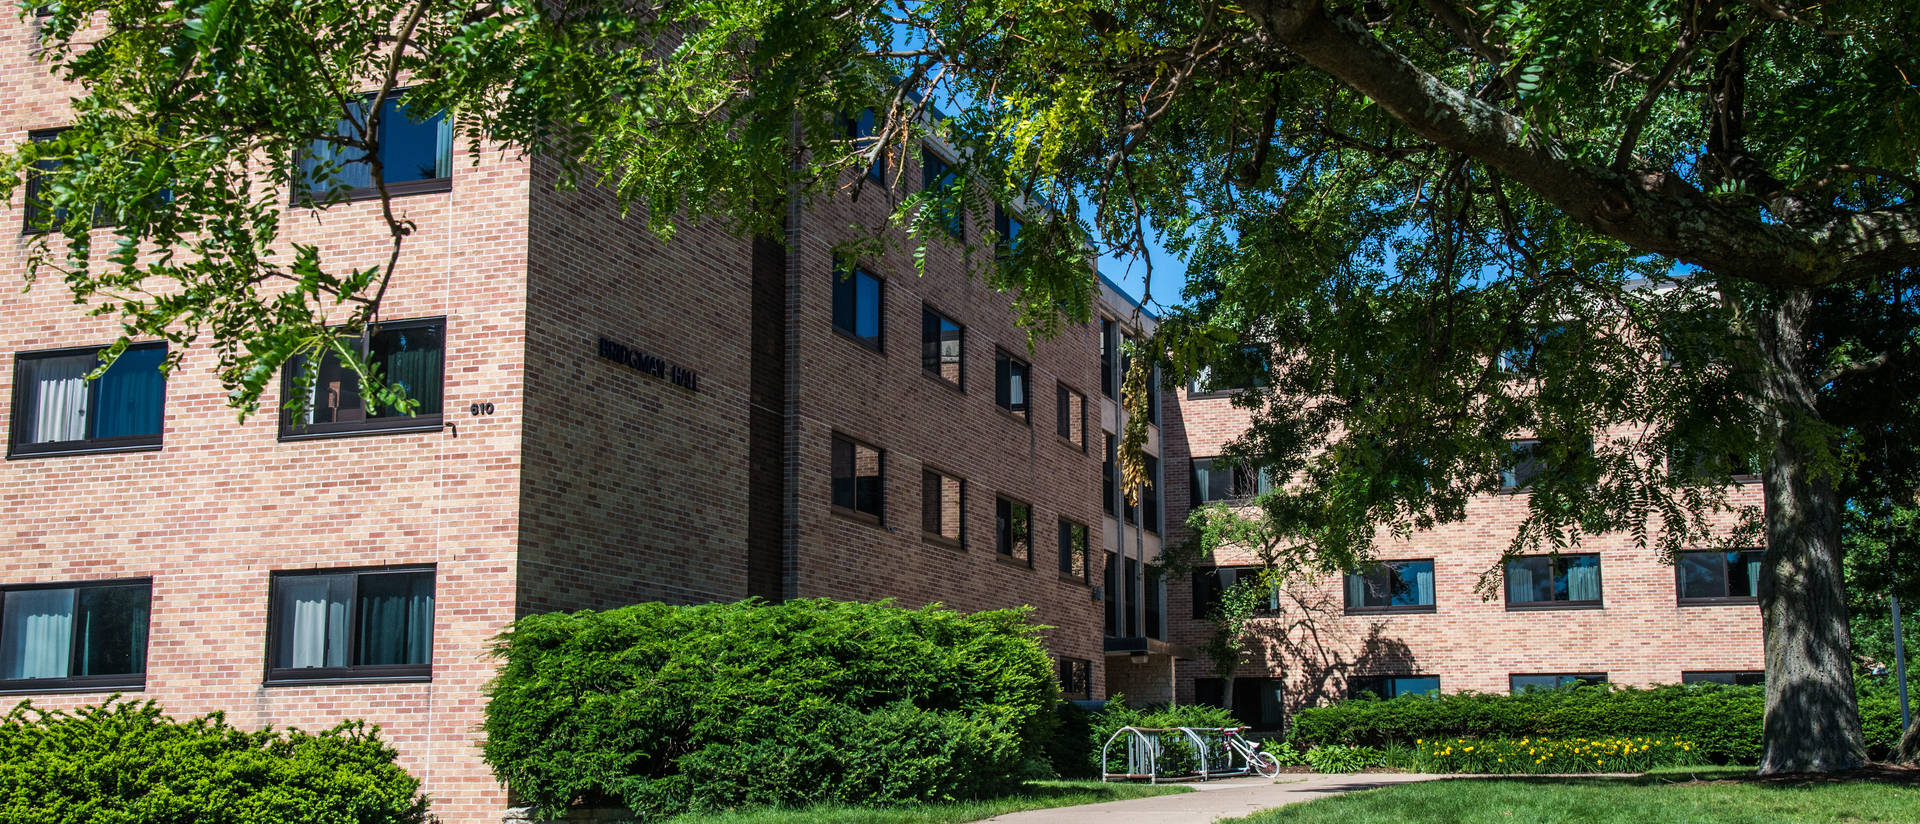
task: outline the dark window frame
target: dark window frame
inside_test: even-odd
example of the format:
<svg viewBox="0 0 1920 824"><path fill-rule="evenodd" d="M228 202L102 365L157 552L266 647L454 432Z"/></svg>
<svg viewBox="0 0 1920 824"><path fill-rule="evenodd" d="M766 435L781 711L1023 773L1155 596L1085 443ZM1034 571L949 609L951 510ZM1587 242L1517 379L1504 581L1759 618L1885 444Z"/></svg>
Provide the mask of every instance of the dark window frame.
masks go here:
<svg viewBox="0 0 1920 824"><path fill-rule="evenodd" d="M1142 484L1140 503L1142 529L1157 536L1162 535L1162 530L1165 525L1162 490L1161 465L1159 457L1154 455L1142 455L1143 465L1147 477L1146 482Z"/></svg>
<svg viewBox="0 0 1920 824"><path fill-rule="evenodd" d="M1104 396L1110 399L1117 399L1116 362L1120 339L1117 322L1103 316L1101 320L1101 347L1102 391Z"/></svg>
<svg viewBox="0 0 1920 824"><path fill-rule="evenodd" d="M1056 662L1056 678L1060 686L1062 698L1092 700L1092 660L1060 656Z"/></svg>
<svg viewBox="0 0 1920 824"><path fill-rule="evenodd" d="M1747 605L1758 604L1758 595L1731 595L1690 597L1685 594L1682 559L1690 555L1717 555L1721 565L1721 581L1731 593L1730 569L1725 556L1731 554L1764 553L1764 549L1755 547L1726 550L1710 549L1681 551L1675 559L1674 570L1676 603L1681 606L1698 606Z"/></svg>
<svg viewBox="0 0 1920 824"><path fill-rule="evenodd" d="M323 209L330 206L378 199L381 195L378 186L356 187L328 192L329 199L316 199L309 183L301 169L299 159L306 149L296 149L294 168L297 176L290 189L291 205L302 208ZM449 143L448 176L409 181L389 182L385 184L388 196L393 197L448 192L452 190L453 178L452 147L457 144L457 139ZM401 87L389 90L386 102L402 107L405 93L414 87ZM354 96L360 101L370 103L380 93L369 91ZM392 121L383 116L380 123L383 129ZM377 140L380 145L385 145L385 137ZM445 119L446 112L441 112L437 116ZM340 120L335 119L336 128Z"/></svg>
<svg viewBox="0 0 1920 824"><path fill-rule="evenodd" d="M1216 502L1234 505L1246 502L1264 493L1261 487L1265 486L1269 492L1271 488L1269 475L1252 468L1237 466L1225 469L1230 472L1227 495L1219 498L1208 497L1207 490L1211 478L1202 476L1203 472L1210 476L1214 470L1213 462L1221 460L1221 455L1189 458L1189 474L1191 506L1195 508Z"/></svg>
<svg viewBox="0 0 1920 824"><path fill-rule="evenodd" d="M1509 673L1509 694L1516 694L1528 690L1553 690L1610 683L1609 674L1605 672L1587 671L1577 672ZM1521 678L1550 678L1557 678L1557 683L1551 687L1536 684L1515 688L1514 679ZM1585 683L1569 683L1571 680Z"/></svg>
<svg viewBox="0 0 1920 824"><path fill-rule="evenodd" d="M966 351L967 327L930 303L922 302L922 371L925 376L962 393L966 393ZM938 357L935 358L935 368L928 368L927 346L929 342L927 335L929 320L951 324L958 330L959 356L955 367L958 374L958 380L949 380L938 371Z"/></svg>
<svg viewBox="0 0 1920 824"><path fill-rule="evenodd" d="M360 357L365 360L374 334L384 331L439 327L441 337L441 384L442 412L387 416L371 416L359 421L317 423L295 426L285 402L294 388L293 363L283 364L281 371L281 408L278 414L279 426L277 440L287 442L389 434L435 432L444 430L446 418L447 343L450 337L447 316L437 316L365 324L356 337Z"/></svg>
<svg viewBox="0 0 1920 824"><path fill-rule="evenodd" d="M877 138L876 132L880 123L878 113L870 106L852 116L844 118L848 139L854 141L856 150L863 153L870 147L863 142ZM888 146L880 146L873 163L866 168L864 175L875 183L885 184L889 154Z"/></svg>
<svg viewBox="0 0 1920 824"><path fill-rule="evenodd" d="M966 525L966 507L968 495L967 481L964 477L948 472L936 466L922 463L922 508L921 529L923 541L965 550L968 532ZM956 525L959 537L951 538L938 531L927 531L926 495L926 484L930 475L940 479L944 479L956 481L959 489L958 518Z"/></svg>
<svg viewBox="0 0 1920 824"><path fill-rule="evenodd" d="M163 379L159 414L161 422L160 432L150 435L117 436L104 438L90 437L75 441L62 441L42 443L21 443L23 424L20 413L29 406L25 400L26 389L21 379L23 361L93 354L97 368L99 354L111 346L101 345L18 352L14 358L7 458L12 459L110 453L156 451L163 448L166 428L166 383ZM160 348L164 360L167 347L166 341L145 341L131 344L123 354L139 349ZM87 388L90 398L89 410L95 409L92 399L102 386L101 379L87 380ZM90 430L94 425L94 418L90 413L87 424Z"/></svg>
<svg viewBox="0 0 1920 824"><path fill-rule="evenodd" d="M1103 462L1103 509L1106 515L1119 518L1119 506L1116 500L1120 496L1117 461L1117 448L1114 434L1103 431L1105 450Z"/></svg>
<svg viewBox="0 0 1920 824"><path fill-rule="evenodd" d="M1682 685L1721 684L1732 686L1764 686L1764 670L1716 670L1698 671L1690 670L1682 672L1681 681Z"/></svg>
<svg viewBox="0 0 1920 824"><path fill-rule="evenodd" d="M921 148L922 191L937 191L943 194L949 189L960 185L960 181L952 169L954 161L949 160L929 145L923 144ZM954 239L964 241L966 237L966 217L964 203L955 202L952 214L945 214L943 208L937 216L945 219L944 228ZM940 209L941 204L933 203L926 208Z"/></svg>
<svg viewBox="0 0 1920 824"><path fill-rule="evenodd" d="M852 290L851 305L853 329L842 326L836 311L829 311L829 320L834 332L843 339L849 340L870 351L884 355L886 351L887 329L887 319L886 310L889 285L886 278L861 265L841 263L835 265L832 276L835 293L830 295L830 303L838 304L837 291L844 286ZM874 318L876 334L870 340L856 331L860 321L861 305L859 299L858 279L864 276L875 282L875 297Z"/></svg>
<svg viewBox="0 0 1920 824"><path fill-rule="evenodd" d="M1019 419L1028 426L1032 425L1034 401L1032 363L996 345L995 368L995 404L1002 412ZM1012 364L1018 364L1021 368L1021 376L1023 403L1017 407L1012 404ZM1003 385L1003 376L1007 382Z"/></svg>
<svg viewBox="0 0 1920 824"><path fill-rule="evenodd" d="M1411 605L1394 605L1376 606L1356 605L1352 602L1351 591L1345 584L1352 576L1384 571L1394 574L1402 564L1426 563L1433 567L1432 571L1436 578L1438 566L1435 558L1407 558L1377 561L1374 568L1363 572L1347 571L1343 576L1343 591L1344 613L1352 615L1379 614L1429 614L1437 612L1437 580L1432 593L1434 599L1431 603Z"/></svg>
<svg viewBox="0 0 1920 824"><path fill-rule="evenodd" d="M1365 694L1370 694L1381 700L1390 700L1405 696L1393 694L1398 692L1396 682L1403 680L1416 680L1431 679L1435 682L1432 692L1439 693L1443 691L1443 680L1439 675L1417 673L1400 673L1349 675L1346 680L1346 694L1350 700L1358 698ZM1412 695L1426 695L1424 690L1418 693L1406 693ZM1369 689L1365 687L1378 685L1378 689Z"/></svg>
<svg viewBox="0 0 1920 824"><path fill-rule="evenodd" d="M1091 586L1092 542L1092 533L1090 527L1086 524L1063 516L1058 519L1058 552L1059 572L1061 580L1077 583L1084 586ZM1072 574L1070 566L1074 551L1071 547L1071 542L1077 529L1079 540L1078 557L1081 567L1081 575L1076 577Z"/></svg>
<svg viewBox="0 0 1920 824"><path fill-rule="evenodd" d="M1034 511L1031 503L1003 494L995 494L995 556L1005 562L1023 565L1030 569L1034 567L1033 555L1034 545L1033 527L1034 523ZM1009 532L1019 526L1012 510L1017 506L1025 509L1024 528L1025 548L1024 557L1013 552L1019 544ZM1003 518L1001 514L1002 505L1008 506L1007 515Z"/></svg>
<svg viewBox="0 0 1920 824"><path fill-rule="evenodd" d="M1191 600L1192 616L1194 620L1208 620L1212 609L1217 605L1228 587L1237 585L1242 575L1256 574L1261 570L1259 566L1231 565L1195 568L1191 576L1193 591ZM1254 608L1255 615L1276 615L1284 609L1280 601L1280 587L1276 584L1270 587L1266 605ZM1221 573L1230 573L1234 580L1232 584L1226 582Z"/></svg>
<svg viewBox="0 0 1920 824"><path fill-rule="evenodd" d="M1504 560L1502 570L1502 592L1506 611L1522 611L1604 609L1605 599L1605 585L1604 560L1600 552L1587 552L1516 556ZM1569 558L1594 557L1597 562L1595 567L1598 578L1599 598L1578 600L1574 599L1514 602L1508 566L1519 560L1533 558L1547 558L1554 567L1550 570L1557 576L1564 574L1559 562Z"/></svg>
<svg viewBox="0 0 1920 824"><path fill-rule="evenodd" d="M289 578L352 575L352 586L348 599L346 635L348 646L345 656L350 663L354 659L358 640L359 599L360 579L366 575L429 573L433 584L435 623L439 620L439 583L436 564L407 564L405 565L286 570L272 570L269 574L267 631L262 683L266 686L294 686L324 684L391 682L431 682L433 675L432 661L437 638L429 636L427 664L372 665L347 665L339 667L283 668L274 666L273 658L286 627L285 617L276 611L280 583Z"/></svg>
<svg viewBox="0 0 1920 824"><path fill-rule="evenodd" d="M1680 450L1669 448L1665 456L1666 467L1669 477L1676 477L1687 485L1696 485L1708 482L1712 477L1712 472L1703 472L1700 465L1706 461L1705 457L1689 459ZM1737 485L1755 484L1762 482L1761 467L1738 455L1728 455L1723 458L1729 468L1738 467L1744 471L1728 471L1728 480ZM1689 463L1688 467L1680 468L1675 465L1682 462Z"/></svg>
<svg viewBox="0 0 1920 824"><path fill-rule="evenodd" d="M830 485L829 503L831 511L837 515L878 525L886 524L886 492L887 458L886 450L835 429L830 435L829 469ZM854 507L847 507L839 502L832 486L839 481L834 464L833 450L837 449L840 442L845 442L855 448L854 459L857 466L859 448L863 447L875 452L878 464L878 487L876 491L875 511L870 512L860 507L859 477L856 465L853 481Z"/></svg>
<svg viewBox="0 0 1920 824"><path fill-rule="evenodd" d="M1226 709L1241 724L1257 730L1284 730L1287 715L1285 678L1269 675L1233 677L1233 708L1225 708L1228 687L1225 679L1214 676L1193 677L1194 703ZM1260 690L1275 690L1280 699L1271 705L1261 699ZM1278 710L1270 715L1268 709Z"/></svg>
<svg viewBox="0 0 1920 824"><path fill-rule="evenodd" d="M1088 451L1088 426L1087 399L1085 394L1063 380L1056 380L1056 433L1060 438L1076 448L1084 454ZM1070 401L1076 398L1079 402L1080 412L1077 422L1080 434L1079 441L1075 442L1071 434L1073 424ZM1063 427L1068 431L1061 431Z"/></svg>
<svg viewBox="0 0 1920 824"><path fill-rule="evenodd" d="M140 672L91 676L69 676L61 678L17 679L0 680L0 694L38 694L116 691L144 691L146 684L147 660L143 659ZM57 589L73 589L78 600L78 590L137 586L143 585L147 588L148 606L144 651L150 659L152 649L152 612L153 578L136 577L72 581L43 582L0 586L0 619L3 619L5 594L12 592ZM69 646L78 645L79 634L69 629ZM69 650L69 673L77 656Z"/></svg>
<svg viewBox="0 0 1920 824"><path fill-rule="evenodd" d="M995 205L996 259L1002 262L1009 261L1021 251L1019 237L1025 230L1026 217L1008 209L1003 205Z"/></svg>

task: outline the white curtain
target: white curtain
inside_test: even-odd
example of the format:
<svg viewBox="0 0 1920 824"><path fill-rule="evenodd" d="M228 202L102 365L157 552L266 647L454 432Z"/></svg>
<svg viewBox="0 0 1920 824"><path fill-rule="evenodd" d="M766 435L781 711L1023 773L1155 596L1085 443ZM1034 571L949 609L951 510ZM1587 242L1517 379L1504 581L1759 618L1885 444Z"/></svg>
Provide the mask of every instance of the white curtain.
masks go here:
<svg viewBox="0 0 1920 824"><path fill-rule="evenodd" d="M332 576L302 576L282 579L280 589L280 608L284 623L280 666L295 668L346 666L347 608L344 598L330 597Z"/></svg>
<svg viewBox="0 0 1920 824"><path fill-rule="evenodd" d="M32 410L34 418L30 443L47 443L77 441L85 439L90 394L85 376L97 363L91 355L38 359L33 362L31 391L33 392Z"/></svg>
<svg viewBox="0 0 1920 824"><path fill-rule="evenodd" d="M1509 562L1506 567L1509 601L1519 603L1531 602L1535 600L1534 576L1531 568L1523 563Z"/></svg>
<svg viewBox="0 0 1920 824"><path fill-rule="evenodd" d="M1747 581L1749 591L1745 594L1751 597L1758 597L1758 581L1760 580L1762 555L1758 553L1751 553L1746 563Z"/></svg>
<svg viewBox="0 0 1920 824"><path fill-rule="evenodd" d="M1598 601L1601 596L1599 570L1598 565L1571 565L1567 571L1569 600L1578 601Z"/></svg>
<svg viewBox="0 0 1920 824"><path fill-rule="evenodd" d="M1366 606L1366 581L1364 576L1359 573L1351 572L1346 575L1346 592L1347 604L1352 607L1361 607Z"/></svg>
<svg viewBox="0 0 1920 824"><path fill-rule="evenodd" d="M1413 578L1415 600L1414 605L1431 605L1435 603L1433 585L1433 572L1430 568L1421 570L1415 572Z"/></svg>
<svg viewBox="0 0 1920 824"><path fill-rule="evenodd" d="M0 679L66 678L69 672L75 590L69 589L18 590L5 595L5 619L0 628Z"/></svg>
<svg viewBox="0 0 1920 824"><path fill-rule="evenodd" d="M442 113L437 124L436 143L435 179L443 179L451 177L452 147L452 123L446 115Z"/></svg>

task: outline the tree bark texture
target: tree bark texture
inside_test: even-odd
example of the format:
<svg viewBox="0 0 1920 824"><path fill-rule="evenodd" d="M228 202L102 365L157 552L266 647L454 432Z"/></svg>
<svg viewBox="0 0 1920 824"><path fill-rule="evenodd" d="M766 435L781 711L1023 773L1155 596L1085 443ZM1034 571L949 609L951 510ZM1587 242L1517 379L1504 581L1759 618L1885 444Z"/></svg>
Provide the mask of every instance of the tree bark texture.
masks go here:
<svg viewBox="0 0 1920 824"><path fill-rule="evenodd" d="M1819 421L1806 357L1805 324L1813 300L1807 292L1791 292L1766 309L1753 314L1758 350L1767 367L1752 371L1755 393L1772 421L1773 455L1764 476L1766 545L1759 589L1764 635L1766 680L1765 751L1760 769L1761 774L1834 771L1855 768L1865 762L1865 746L1852 677L1851 650L1842 573L1840 534L1842 503L1829 476L1819 468L1831 462L1821 441L1831 437Z"/></svg>

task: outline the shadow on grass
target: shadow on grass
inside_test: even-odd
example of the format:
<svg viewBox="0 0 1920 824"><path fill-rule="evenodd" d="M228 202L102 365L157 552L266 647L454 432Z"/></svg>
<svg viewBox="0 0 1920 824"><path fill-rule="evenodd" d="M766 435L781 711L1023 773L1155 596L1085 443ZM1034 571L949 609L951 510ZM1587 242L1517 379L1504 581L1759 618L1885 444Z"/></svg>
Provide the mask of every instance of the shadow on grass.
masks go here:
<svg viewBox="0 0 1920 824"><path fill-rule="evenodd" d="M1732 784L1765 787L1796 788L1858 784L1878 784L1898 786L1920 786L1920 767L1888 764L1872 764L1858 769L1826 773L1796 773L1761 776L1751 767L1725 766L1709 766L1685 768L1666 768L1635 776L1604 776L1582 775L1554 776L1463 776L1452 779L1459 781L1498 781L1540 785L1597 787Z"/></svg>

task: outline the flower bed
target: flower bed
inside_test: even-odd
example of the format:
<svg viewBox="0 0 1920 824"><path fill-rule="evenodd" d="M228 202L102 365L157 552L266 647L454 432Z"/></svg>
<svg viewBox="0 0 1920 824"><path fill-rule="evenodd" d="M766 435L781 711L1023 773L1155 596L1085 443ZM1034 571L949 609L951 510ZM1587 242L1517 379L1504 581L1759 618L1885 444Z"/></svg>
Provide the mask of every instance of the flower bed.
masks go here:
<svg viewBox="0 0 1920 824"><path fill-rule="evenodd" d="M1698 765L1705 762L1693 742L1665 737L1590 738L1557 739L1524 738L1513 740L1442 739L1417 741L1413 756L1413 768L1421 772L1495 774L1530 773L1639 773L1655 768Z"/></svg>

